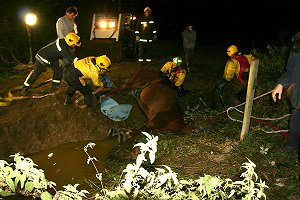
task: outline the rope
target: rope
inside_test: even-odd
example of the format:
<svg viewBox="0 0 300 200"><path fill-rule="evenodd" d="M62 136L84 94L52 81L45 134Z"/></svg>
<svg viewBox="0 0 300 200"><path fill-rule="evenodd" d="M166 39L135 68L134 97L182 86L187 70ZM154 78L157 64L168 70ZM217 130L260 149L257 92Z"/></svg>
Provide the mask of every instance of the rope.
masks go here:
<svg viewBox="0 0 300 200"><path fill-rule="evenodd" d="M242 123L243 121L236 119L230 116L229 111L234 110L242 114L245 113L237 108L245 104L247 102L244 102L238 105L233 107L229 107L228 109L217 114L218 115L226 112L229 119L233 121ZM276 118L263 118L252 116L251 117L251 118L259 120L270 121L280 120L290 116L292 114L286 114L286 115ZM266 133L275 133L288 132L288 130L284 130L270 131L265 130L261 128L258 128L250 127L254 130L258 130L262 131ZM270 91L265 93L261 95L254 98L253 100L256 100L273 92L273 90Z"/></svg>
<svg viewBox="0 0 300 200"><path fill-rule="evenodd" d="M0 105L1 107L8 106L10 105L12 101L16 100L31 99L40 99L48 96L52 96L58 94L60 91L57 90L57 91L43 95L24 96L14 96L12 92L23 89L22 88L22 86L17 86L10 89L7 94L7 97L1 97L0 95ZM35 87L33 88L37 88L48 83L49 82L53 80L51 79L50 79L43 82Z"/></svg>

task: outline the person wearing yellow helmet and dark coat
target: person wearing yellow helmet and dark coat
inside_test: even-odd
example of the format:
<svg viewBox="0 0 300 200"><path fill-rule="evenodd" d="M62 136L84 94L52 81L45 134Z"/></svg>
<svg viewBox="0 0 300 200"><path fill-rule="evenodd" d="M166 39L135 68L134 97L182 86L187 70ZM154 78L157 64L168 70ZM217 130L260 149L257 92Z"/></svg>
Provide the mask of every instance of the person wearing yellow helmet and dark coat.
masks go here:
<svg viewBox="0 0 300 200"><path fill-rule="evenodd" d="M233 94L232 99L232 103L235 104L239 104L241 100L244 100L246 93L249 72L250 66L250 62L254 59L253 55L249 54L243 55L239 52L237 47L234 45L230 45L227 49L228 60L227 60L224 71L223 78L218 84L217 88L220 90L226 87L225 86L225 85L229 85L228 86Z"/></svg>
<svg viewBox="0 0 300 200"><path fill-rule="evenodd" d="M40 49L37 53L35 57L35 69L30 72L23 84L21 95L25 97L28 93L28 90L32 85L45 70L50 66L53 70L52 87L54 90L59 88L63 74L63 70L59 64L59 59L67 59L71 63L73 63L78 60L78 59L71 49L77 46L81 46L80 37L74 33L69 33L66 37L61 39L57 39L49 44Z"/></svg>
<svg viewBox="0 0 300 200"><path fill-rule="evenodd" d="M183 96L187 94L188 94L189 91L184 89L183 86L184 81L186 76L186 71L183 67L182 65L183 61L182 58L178 57L174 57L176 58L173 58L173 61L169 61L166 63L164 65L161 69L160 71L161 75L169 80L172 85L176 90L179 96Z"/></svg>
<svg viewBox="0 0 300 200"><path fill-rule="evenodd" d="M156 24L154 19L151 14L151 8L147 6L144 10L144 15L143 15L139 17L135 28L136 42L138 42L139 49L138 56L138 61L140 65L142 65L146 63L150 65L152 61L152 43L157 40L157 35Z"/></svg>
<svg viewBox="0 0 300 200"><path fill-rule="evenodd" d="M92 91L88 85L88 81L91 81L94 86L99 87L103 87L104 85L100 78L101 74L103 76L107 72L108 72L111 65L111 60L105 55L97 57L92 56L81 59L74 63L70 66L66 68L64 78L68 85L69 86L67 91L65 100L64 104L67 105L73 102L72 98L76 91L79 91L84 97L84 103L86 104L89 114L90 114L92 107Z"/></svg>

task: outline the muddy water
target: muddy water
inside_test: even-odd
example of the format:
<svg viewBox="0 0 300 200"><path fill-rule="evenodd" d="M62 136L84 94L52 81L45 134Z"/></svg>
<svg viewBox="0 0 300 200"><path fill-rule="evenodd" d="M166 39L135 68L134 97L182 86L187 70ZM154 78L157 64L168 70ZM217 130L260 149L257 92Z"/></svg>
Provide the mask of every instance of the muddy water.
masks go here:
<svg viewBox="0 0 300 200"><path fill-rule="evenodd" d="M105 160L108 154L112 150L118 145L117 140L113 139L112 140L98 141L90 141L71 143L66 143L47 150L32 154L26 156L29 157L38 165L36 168L43 169L45 173L46 179L54 182L57 184L56 189L61 191L63 185L79 183L84 179L88 179L93 181L98 182L96 178L96 171L92 163L87 164L87 160L88 156L84 151L84 147L90 142L97 144L92 149L88 147L88 152L91 157L95 157L98 161L94 161L96 167L100 173L109 168L110 167L105 165Z"/></svg>

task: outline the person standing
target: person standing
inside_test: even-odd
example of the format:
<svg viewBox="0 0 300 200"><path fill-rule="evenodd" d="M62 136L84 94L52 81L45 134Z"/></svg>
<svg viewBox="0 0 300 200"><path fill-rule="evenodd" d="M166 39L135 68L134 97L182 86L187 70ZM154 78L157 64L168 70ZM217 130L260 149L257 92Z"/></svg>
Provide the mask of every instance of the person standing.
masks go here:
<svg viewBox="0 0 300 200"><path fill-rule="evenodd" d="M193 26L192 24L188 24L185 30L182 31L183 46L184 50L185 57L187 69L188 71L190 70L190 66L192 62L193 55L196 42L197 34L195 30L194 31Z"/></svg>
<svg viewBox="0 0 300 200"><path fill-rule="evenodd" d="M63 70L59 65L59 59L65 59L72 63L78 60L78 59L75 55L70 49L76 46L81 46L80 37L74 33L69 33L65 38L61 39L57 39L49 44L40 49L37 53L35 57L35 68L30 73L27 77L23 84L21 95L25 97L28 93L28 90L32 85L45 70L49 67L53 68L52 89L54 90L58 89L60 85L63 74Z"/></svg>
<svg viewBox="0 0 300 200"><path fill-rule="evenodd" d="M156 25L154 19L151 14L151 8L147 6L144 10L144 15L140 16L136 25L135 30L136 40L139 44L139 48L138 61L140 65L142 65L146 62L149 66L150 65L152 60L152 42L157 40L157 34Z"/></svg>
<svg viewBox="0 0 300 200"><path fill-rule="evenodd" d="M66 9L65 15L59 18L56 23L56 29L57 35L59 39L65 38L68 35L66 34L73 33L78 34L77 25L75 21L75 17L76 18L78 14L78 8L73 6Z"/></svg>
<svg viewBox="0 0 300 200"><path fill-rule="evenodd" d="M286 67L286 71L281 77L277 79L277 83L276 87L272 90L272 97L275 103L278 97L279 101L282 97L282 93L284 89L287 89L289 97L292 107L292 113L290 117L289 126L289 132L288 136L287 141L284 147L287 151L292 152L296 152L300 151L300 110L300 30L292 38L292 48L289 55Z"/></svg>
<svg viewBox="0 0 300 200"><path fill-rule="evenodd" d="M56 30L58 38L61 39L65 38L69 33L73 33L78 34L77 23L76 25L75 18L76 18L78 14L78 10L77 7L73 6L69 7L68 7L65 12L65 15L59 18L56 23ZM59 62L60 67L63 68L66 66L72 64L66 59L60 59ZM70 48L70 49L74 54L75 52L75 48Z"/></svg>

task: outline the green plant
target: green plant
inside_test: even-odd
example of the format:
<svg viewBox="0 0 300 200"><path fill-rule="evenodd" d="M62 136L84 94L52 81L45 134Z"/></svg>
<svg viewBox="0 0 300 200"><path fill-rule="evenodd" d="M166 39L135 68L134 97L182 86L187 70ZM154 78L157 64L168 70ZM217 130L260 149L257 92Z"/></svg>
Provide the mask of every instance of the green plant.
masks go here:
<svg viewBox="0 0 300 200"><path fill-rule="evenodd" d="M52 188L56 185L53 181L48 181L45 177L43 170L35 168L36 164L29 158L25 158L19 154L11 155L14 159L15 163L11 164L7 163L6 161L0 160L0 196L8 196L13 195L17 193L21 193L22 195L39 197L40 195L44 199L49 199L51 195L50 193L46 191L48 188Z"/></svg>
<svg viewBox="0 0 300 200"><path fill-rule="evenodd" d="M123 170L124 176L119 185L112 190L105 189L105 196L97 194L95 199L207 199L211 200L218 199L241 199L248 200L266 198L264 191L268 187L264 181L260 180L257 183L258 177L254 170L256 166L251 160L247 159L248 161L241 166L247 170L241 174L242 180L234 181L230 179L223 179L216 176L206 175L195 180L178 180L177 175L170 167L164 165L160 168L156 168L155 171L149 171L142 166L148 161L153 164L155 160L155 154L157 150L156 144L157 146L158 136L155 137L145 132L141 132L147 137L147 143L138 143L133 147L139 147L141 153L138 155L135 163L128 164L125 170Z"/></svg>
<svg viewBox="0 0 300 200"><path fill-rule="evenodd" d="M62 200L68 200L75 199L79 200L83 198L88 191L84 190L78 191L77 188L78 184L73 185L62 186L66 189L63 191L57 191L55 190L56 182L48 181L45 177L44 170L35 168L37 165L30 158L26 158L17 153L17 154L10 156L14 158L14 163L9 164L9 163L3 160L0 160L0 196L4 197L14 195L18 193L24 196L31 196L40 198L43 200L52 200L52 195L46 190L52 187L56 192L55 199Z"/></svg>

